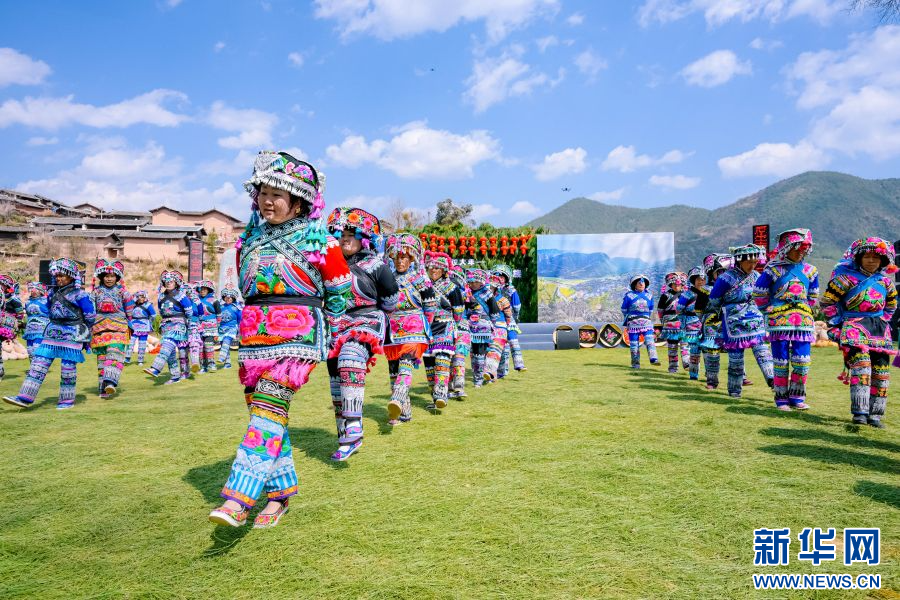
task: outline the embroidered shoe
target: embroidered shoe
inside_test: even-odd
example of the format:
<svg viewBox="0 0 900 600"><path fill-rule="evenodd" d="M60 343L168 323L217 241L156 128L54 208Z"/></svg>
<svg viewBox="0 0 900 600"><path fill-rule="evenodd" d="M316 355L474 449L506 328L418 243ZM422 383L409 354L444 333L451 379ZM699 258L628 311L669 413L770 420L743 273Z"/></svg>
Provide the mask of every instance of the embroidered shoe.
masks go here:
<svg viewBox="0 0 900 600"><path fill-rule="evenodd" d="M881 422L880 418L874 418L870 417L868 420L868 425L879 429L884 429L887 427Z"/></svg>
<svg viewBox="0 0 900 600"><path fill-rule="evenodd" d="M70 409L74 407L74 402L67 402L65 403L58 403L56 408L58 409L56 410L65 410Z"/></svg>
<svg viewBox="0 0 900 600"><path fill-rule="evenodd" d="M144 363L143 362L139 362L138 364L137 362L138 366L141 366L142 367Z"/></svg>
<svg viewBox="0 0 900 600"><path fill-rule="evenodd" d="M180 378L171 378L162 385L170 385L178 383L183 379Z"/></svg>
<svg viewBox="0 0 900 600"><path fill-rule="evenodd" d="M445 408L447 405L447 400L443 398L439 398L435 400L435 404L436 408L441 409Z"/></svg>
<svg viewBox="0 0 900 600"><path fill-rule="evenodd" d="M281 518L288 510L288 500L286 499L281 502L281 506L275 513L267 514L260 513L255 517L253 529L270 528L277 526Z"/></svg>
<svg viewBox="0 0 900 600"><path fill-rule="evenodd" d="M411 421L412 420L412 416L400 416L399 421L402 423L407 423Z"/></svg>
<svg viewBox="0 0 900 600"><path fill-rule="evenodd" d="M461 401L468 396L467 395L464 390L461 390L457 392L457 394L456 399L460 401Z"/></svg>
<svg viewBox="0 0 900 600"><path fill-rule="evenodd" d="M515 370L518 371L526 371L527 369L527 367L523 366L519 367L515 367Z"/></svg>
<svg viewBox="0 0 900 600"><path fill-rule="evenodd" d="M227 363L222 366L223 369L231 369L232 367L231 363Z"/></svg>
<svg viewBox="0 0 900 600"><path fill-rule="evenodd" d="M753 385L753 383L749 378L745 377L743 379L742 385L745 386L749 386Z"/></svg>
<svg viewBox="0 0 900 600"><path fill-rule="evenodd" d="M868 419L866 415L854 415L852 419L852 423L854 424L861 425L867 425L868 423Z"/></svg>
<svg viewBox="0 0 900 600"><path fill-rule="evenodd" d="M399 424L401 422L397 419L391 419L387 421L387 423L388 425L395 426Z"/></svg>
<svg viewBox="0 0 900 600"><path fill-rule="evenodd" d="M342 445L331 455L331 460L339 462L345 461L360 448L363 439L359 439L348 445Z"/></svg>
<svg viewBox="0 0 900 600"><path fill-rule="evenodd" d="M810 406L804 402L800 402L793 405L792 408L798 410L807 410L811 407Z"/></svg>
<svg viewBox="0 0 900 600"><path fill-rule="evenodd" d="M25 408L30 407L33 403L21 399L17 396L5 396L1 399L7 403L18 407Z"/></svg>
<svg viewBox="0 0 900 600"><path fill-rule="evenodd" d="M388 403L388 414L389 420L396 421L400 416L402 412L402 405L398 402L393 400Z"/></svg>
<svg viewBox="0 0 900 600"><path fill-rule="evenodd" d="M225 525L233 527L238 527L246 523L250 511L246 508L237 509L229 508L225 506L221 506L210 513L208 518L210 522L220 525Z"/></svg>
<svg viewBox="0 0 900 600"><path fill-rule="evenodd" d="M785 412L791 412L792 408L788 405L777 405L776 408L777 410Z"/></svg>
<svg viewBox="0 0 900 600"><path fill-rule="evenodd" d="M739 392L730 392L729 395L734 398L741 398L741 393Z"/></svg>
<svg viewBox="0 0 900 600"><path fill-rule="evenodd" d="M143 369L143 372L149 375L154 378L159 376L159 373L155 371L152 367L148 367L148 368Z"/></svg>

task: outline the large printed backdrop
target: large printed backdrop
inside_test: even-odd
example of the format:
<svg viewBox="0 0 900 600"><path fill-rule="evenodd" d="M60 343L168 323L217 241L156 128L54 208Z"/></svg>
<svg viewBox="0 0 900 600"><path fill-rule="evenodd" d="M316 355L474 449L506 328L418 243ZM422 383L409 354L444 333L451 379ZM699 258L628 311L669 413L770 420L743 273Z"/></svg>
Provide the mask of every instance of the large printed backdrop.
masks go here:
<svg viewBox="0 0 900 600"><path fill-rule="evenodd" d="M665 273L675 269L674 246L674 233L670 232L648 233L587 234L579 235L539 235L537 244L538 314L540 322L622 322L621 303L623 295L627 292L630 280L635 274L643 273L649 277L654 298L658 297Z"/></svg>

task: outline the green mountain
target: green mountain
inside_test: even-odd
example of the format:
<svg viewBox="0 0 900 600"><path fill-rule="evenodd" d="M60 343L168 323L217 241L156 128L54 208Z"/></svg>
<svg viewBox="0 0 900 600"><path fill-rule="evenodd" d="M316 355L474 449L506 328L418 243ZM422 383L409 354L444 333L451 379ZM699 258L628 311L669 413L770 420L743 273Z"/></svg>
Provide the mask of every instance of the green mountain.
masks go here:
<svg viewBox="0 0 900 600"><path fill-rule="evenodd" d="M876 235L892 241L900 238L900 179L869 180L836 172L807 172L778 182L756 193L725 206L712 210L682 205L644 209L611 205L583 198L573 199L528 224L556 233L597 233L675 231L676 262L679 269L686 270L700 262L705 255L715 251L725 252L729 246L751 242L753 224L770 224L772 243L779 232L791 227L806 227L812 230L815 245L811 261L827 272L851 242L860 237Z"/></svg>

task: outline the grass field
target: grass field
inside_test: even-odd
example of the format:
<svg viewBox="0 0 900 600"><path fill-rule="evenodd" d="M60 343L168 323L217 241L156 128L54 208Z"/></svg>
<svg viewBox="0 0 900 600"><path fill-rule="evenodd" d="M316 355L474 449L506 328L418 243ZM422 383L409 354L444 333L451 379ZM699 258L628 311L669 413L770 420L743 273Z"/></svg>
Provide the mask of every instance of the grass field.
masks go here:
<svg viewBox="0 0 900 600"><path fill-rule="evenodd" d="M295 401L290 429L302 491L275 530L216 528L207 522L248 419L235 371L223 371L172 387L152 383L132 365L124 376L121 396L101 401L94 393L93 356L79 371L79 400L73 411L55 411L58 369L55 365L36 406L25 413L5 405L0 410L0 597L131 598L549 598L582 597L617 598L868 597L865 592L753 592L751 573L878 573L883 587L868 598L900 597L900 401L889 399L886 431L850 426L848 389L836 381L840 355L833 349L815 350L810 382L811 412L783 414L773 410L770 392L747 354L751 377L757 382L738 401L656 368L630 371L627 350L525 353L529 371L482 390L434 415L425 411L424 371L416 372L414 422L392 429L386 425L387 377L383 360L372 373L365 412L366 442L348 464L331 463L335 434L324 364ZM796 534L805 527L838 528L881 527L881 566L845 565L839 560L816 567L798 561ZM753 567L753 528L787 526L794 533L789 567ZM0 393L11 393L22 383L24 363L10 363Z"/></svg>

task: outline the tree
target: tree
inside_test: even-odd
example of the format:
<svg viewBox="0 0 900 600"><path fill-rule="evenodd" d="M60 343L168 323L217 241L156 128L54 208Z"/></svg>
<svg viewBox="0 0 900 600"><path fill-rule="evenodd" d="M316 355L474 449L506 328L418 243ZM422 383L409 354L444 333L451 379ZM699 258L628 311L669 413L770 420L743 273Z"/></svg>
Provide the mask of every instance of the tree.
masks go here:
<svg viewBox="0 0 900 600"><path fill-rule="evenodd" d="M421 212L414 209L406 207L402 201L398 200L394 202L389 210L387 218L381 220L382 228L385 233L389 233L407 231L419 229L423 226L424 222Z"/></svg>
<svg viewBox="0 0 900 600"><path fill-rule="evenodd" d="M882 23L896 22L900 22L900 0L849 0L849 10L854 11L867 9L876 11L879 15L879 18Z"/></svg>
<svg viewBox="0 0 900 600"><path fill-rule="evenodd" d="M466 223L471 220L470 216L473 210L472 204L455 205L452 199L448 198L438 202L435 218L435 223L439 225L452 226L458 223Z"/></svg>

